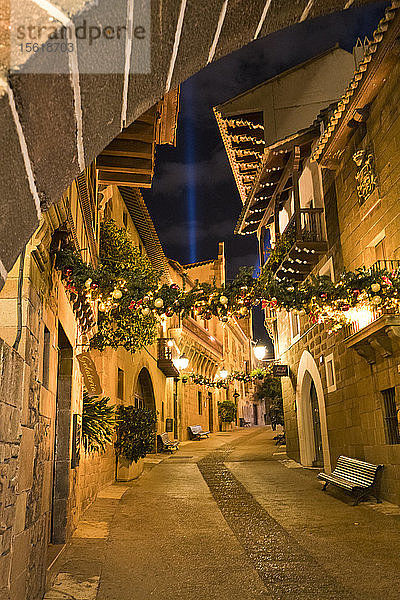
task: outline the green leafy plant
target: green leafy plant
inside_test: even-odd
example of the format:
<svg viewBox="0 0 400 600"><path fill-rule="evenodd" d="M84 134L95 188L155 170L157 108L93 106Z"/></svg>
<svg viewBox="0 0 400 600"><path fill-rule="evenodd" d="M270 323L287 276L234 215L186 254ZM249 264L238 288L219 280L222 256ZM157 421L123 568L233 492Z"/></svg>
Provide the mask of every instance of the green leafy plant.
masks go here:
<svg viewBox="0 0 400 600"><path fill-rule="evenodd" d="M234 402L230 400L224 400L218 402L218 411L219 417L222 422L231 422L236 420L237 412L237 408Z"/></svg>
<svg viewBox="0 0 400 600"><path fill-rule="evenodd" d="M109 405L110 397L99 398L98 396L89 396L88 392L85 390L83 394L82 432L83 444L86 453L90 454L104 452L107 444L111 443L115 428L115 407Z"/></svg>
<svg viewBox="0 0 400 600"><path fill-rule="evenodd" d="M256 389L253 395L254 400L259 401L265 401L266 410L269 412L271 418L274 418L276 424L284 425L284 420L283 401L281 383L280 377L266 376L263 380L256 383Z"/></svg>
<svg viewBox="0 0 400 600"><path fill-rule="evenodd" d="M146 454L153 451L155 446L155 436L157 424L157 414L155 410L143 408L135 408L132 406L124 406L120 405L117 409L117 439L115 443L115 450L118 457L123 456L130 462L137 463L140 458L144 458Z"/></svg>

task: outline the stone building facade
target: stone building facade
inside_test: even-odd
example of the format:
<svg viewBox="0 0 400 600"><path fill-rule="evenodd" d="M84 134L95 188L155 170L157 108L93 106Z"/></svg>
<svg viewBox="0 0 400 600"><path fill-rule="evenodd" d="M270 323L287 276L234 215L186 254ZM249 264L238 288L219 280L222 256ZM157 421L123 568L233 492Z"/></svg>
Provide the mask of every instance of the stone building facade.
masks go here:
<svg viewBox="0 0 400 600"><path fill-rule="evenodd" d="M343 270L386 268L390 271L399 268L400 226L398 141L399 119L399 58L398 42L400 18L396 3L387 9L370 42L356 44L352 69L343 85L332 64L324 63L325 73L338 100L319 104L317 112L303 112L299 101L290 118L290 129L268 137L265 123L280 117L275 108L264 107L261 120L257 87L215 109L221 132L244 205L236 229L237 234L257 234L261 266L267 265L271 251L278 243L282 249L281 259L272 265L274 275L283 286L292 287L313 275L325 275L335 281ZM399 467L399 408L400 316L372 309L358 316L347 326L334 334L325 323L315 323L303 312L266 309L265 322L274 344L277 360L289 366L289 376L282 378L288 456L307 466L316 466L329 471L334 468L339 455L343 454L385 465L381 483L382 497L400 504ZM304 84L300 99L304 98L305 90L318 90L318 72L309 68L311 61L288 73L302 72ZM288 74L284 73L278 78L283 87ZM262 85L272 88L275 80ZM284 119L283 129L288 126L288 119Z"/></svg>
<svg viewBox="0 0 400 600"><path fill-rule="evenodd" d="M237 227L237 233L257 233L261 265L268 265L271 249L279 244L284 248L281 259L271 267L277 280L284 286L295 286L311 275L325 275L335 281L343 270L353 271L359 268L397 270L400 264L399 146L399 48L400 14L394 3L388 8L371 41L357 46L354 71L341 91L337 102L327 105L299 128L294 127L283 137L266 146L255 170ZM323 323L315 323L303 312L266 310L266 326L274 342L276 357L289 367L289 377L282 378L288 456L306 466L320 467L328 471L334 468L339 455L343 454L384 465L381 486L382 497L400 505L399 465L400 315L372 309L365 311L336 333ZM235 116L236 122L227 126L244 127L243 117ZM304 118L300 109L297 124ZM335 72L326 72L334 80ZM240 138L232 138L236 145Z"/></svg>
<svg viewBox="0 0 400 600"><path fill-rule="evenodd" d="M143 460L130 465L120 458L117 466L112 444L101 455L86 455L80 446L79 425L82 413L83 381L79 360L96 328L97 303L88 301L80 305L70 296L54 263L53 249L67 235L85 261L95 265L98 255L101 219L112 218L120 228L125 228L129 239L163 276L162 282L183 285L194 285L194 279L223 282L225 277L225 255L221 244L217 258L202 264L181 266L166 258L151 219L139 190L133 187L99 184L95 166L80 175L57 203L43 216L40 225L12 270L0 294L0 560L0 596L8 600L40 600L46 584L47 569L70 537L80 517L102 488L116 479L129 480L138 476L143 469ZM189 362L188 370L214 376L222 366L224 355L224 337L221 324L214 318L204 324L195 316L180 320L175 316L160 320L156 343L132 355L123 348L89 352L100 379L103 396L108 396L111 403L153 408L158 412L157 433L166 431L167 420L173 420L176 437L188 440L188 426L200 424L212 431L218 431L218 402L221 392L181 383L172 359L187 351ZM247 356L251 332L249 328L247 334L240 333L241 357ZM173 352L168 358L168 373L161 358L167 341L172 343Z"/></svg>

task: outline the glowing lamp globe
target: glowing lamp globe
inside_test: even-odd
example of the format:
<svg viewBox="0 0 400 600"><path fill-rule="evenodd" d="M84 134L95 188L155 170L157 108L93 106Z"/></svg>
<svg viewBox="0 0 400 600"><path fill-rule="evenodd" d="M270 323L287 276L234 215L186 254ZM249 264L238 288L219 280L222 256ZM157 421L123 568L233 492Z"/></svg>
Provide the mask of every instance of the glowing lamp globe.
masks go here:
<svg viewBox="0 0 400 600"><path fill-rule="evenodd" d="M189 361L189 359L184 355L186 354L182 354L179 358L174 359L173 362L175 366L179 371L184 370L188 367Z"/></svg>
<svg viewBox="0 0 400 600"><path fill-rule="evenodd" d="M254 349L254 354L257 360L262 360L265 358L266 354L266 347L262 345L256 345Z"/></svg>
<svg viewBox="0 0 400 600"><path fill-rule="evenodd" d="M226 379L228 376L228 371L224 368L220 371L219 375L221 379Z"/></svg>

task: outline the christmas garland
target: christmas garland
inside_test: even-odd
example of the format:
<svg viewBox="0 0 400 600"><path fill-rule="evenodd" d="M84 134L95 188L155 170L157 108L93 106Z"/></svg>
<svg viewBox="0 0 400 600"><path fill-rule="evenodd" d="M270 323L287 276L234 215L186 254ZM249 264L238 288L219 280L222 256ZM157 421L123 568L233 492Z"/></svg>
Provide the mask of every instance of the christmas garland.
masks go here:
<svg viewBox="0 0 400 600"><path fill-rule="evenodd" d="M225 324L231 318L240 319L248 316L252 307L262 303L262 307L276 311L286 309L306 312L313 323L327 322L332 332L359 318L364 320L375 312L400 312L400 270L358 269L354 272L344 272L336 283L326 276L311 276L304 282L298 285L287 284L275 278L270 266L265 267L257 278L252 276L253 269L243 267L233 281L219 287L208 283L197 283L192 289L185 291L175 284L160 284L162 274L155 270L147 258L140 255L139 251L128 238L124 228L119 229L113 220L102 223L99 264L96 269L84 263L78 253L68 247L58 251L56 262L67 290L72 294L83 295L90 301L97 301L99 311L98 332L92 340L92 346L102 350L108 346L115 348L122 346L132 353L154 342L157 334L157 322L162 316L169 317L178 314L183 317L193 313L202 319L208 320L215 316ZM285 249L278 248L275 253L277 262Z"/></svg>
<svg viewBox="0 0 400 600"><path fill-rule="evenodd" d="M218 388L223 388L227 389L229 385L235 381L239 381L245 383L257 381L261 381L268 378L273 378L272 373L272 366L268 366L267 368L261 368L253 370L249 373L236 371L230 374L225 378L213 378L215 379L208 378L200 374L191 373L187 375L183 375L179 378L184 384L189 383L197 385Z"/></svg>

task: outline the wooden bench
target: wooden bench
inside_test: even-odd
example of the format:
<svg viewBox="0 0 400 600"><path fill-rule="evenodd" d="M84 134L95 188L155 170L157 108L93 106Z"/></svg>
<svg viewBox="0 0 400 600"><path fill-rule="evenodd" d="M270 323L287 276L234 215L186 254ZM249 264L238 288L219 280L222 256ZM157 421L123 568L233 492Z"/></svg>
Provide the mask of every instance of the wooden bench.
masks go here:
<svg viewBox="0 0 400 600"><path fill-rule="evenodd" d="M157 438L159 443L158 446L160 449L160 451L168 451L172 452L179 449L179 441L177 440L173 440L175 441L170 440L169 436L167 432L165 432L161 434L158 434Z"/></svg>
<svg viewBox="0 0 400 600"><path fill-rule="evenodd" d="M251 425L250 421L248 421L241 417L242 418L239 418L241 428L242 427L250 427Z"/></svg>
<svg viewBox="0 0 400 600"><path fill-rule="evenodd" d="M378 496L377 489L377 475L384 465L376 465L346 456L339 456L336 467L331 474L321 473L318 474L318 479L324 481L323 491L325 491L329 483L342 489L355 497L354 505L358 504L360 500L367 496L370 492L376 499L377 503L381 502Z"/></svg>
<svg viewBox="0 0 400 600"><path fill-rule="evenodd" d="M189 426L188 428L191 439L197 439L199 440L205 437L207 437L208 438L210 431L204 431L200 425L196 425L198 426Z"/></svg>

